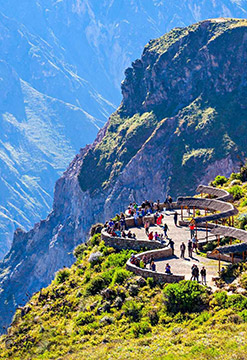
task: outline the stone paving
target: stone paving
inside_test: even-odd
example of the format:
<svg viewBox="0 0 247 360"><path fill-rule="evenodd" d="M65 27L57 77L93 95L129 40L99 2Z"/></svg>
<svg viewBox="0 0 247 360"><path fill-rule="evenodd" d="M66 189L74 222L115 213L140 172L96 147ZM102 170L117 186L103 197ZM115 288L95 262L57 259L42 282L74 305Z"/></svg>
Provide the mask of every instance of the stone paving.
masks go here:
<svg viewBox="0 0 247 360"><path fill-rule="evenodd" d="M199 255L193 252L193 258L189 258L188 254L187 245L188 241L190 238L190 231L188 227L175 226L173 218L174 211L167 210L163 212L164 217L163 219L163 223L167 223L169 229L167 233L168 237L172 239L175 243L174 248L175 246L174 256L172 257L155 261L156 265L157 271L164 272L165 267L166 263L169 263L171 267L172 273L176 275L184 275L186 280L189 280L191 277L191 268L193 264L197 264L197 265L201 271L202 266L205 266L207 273L207 283L210 287L214 285L212 278L218 276L218 260L210 259ZM135 233L138 239L147 239L144 228L131 228L131 231ZM183 241L186 244L185 259L180 259L180 246ZM154 232L156 231L161 234L164 231L158 226L151 226L150 230ZM200 238L204 237L205 230L201 229L202 230L198 230L198 237ZM225 262L221 262L221 266L226 266L229 264Z"/></svg>

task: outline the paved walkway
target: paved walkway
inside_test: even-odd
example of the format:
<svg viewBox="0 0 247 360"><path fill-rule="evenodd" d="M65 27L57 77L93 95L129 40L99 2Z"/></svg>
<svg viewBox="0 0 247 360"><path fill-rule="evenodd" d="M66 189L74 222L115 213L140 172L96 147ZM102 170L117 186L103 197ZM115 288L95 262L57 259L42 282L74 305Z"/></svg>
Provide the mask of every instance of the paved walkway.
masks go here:
<svg viewBox="0 0 247 360"><path fill-rule="evenodd" d="M169 229L167 233L169 238L173 240L175 244L175 249L174 256L169 258L154 261L156 262L157 271L164 272L165 266L167 262L170 264L171 268L173 274L178 275L184 275L186 280L189 280L191 277L191 268L193 264L197 264L197 265L201 271L202 266L205 266L207 273L207 284L212 287L215 285L211 278L218 276L218 260L206 258L197 254L193 252L193 258L189 258L188 254L187 245L188 241L190 238L190 232L189 228L185 227L175 226L174 223L173 216L174 212L167 210L163 212L164 217L163 219L163 223L167 223ZM147 239L144 228L131 228L131 231L135 233L139 239ZM183 241L186 244L185 259L180 259L180 246ZM163 233L163 230L158 226L153 226L149 228L154 232ZM198 237L200 238L204 237L205 230L201 229L203 230L198 230ZM225 266L229 263L221 262L221 266Z"/></svg>

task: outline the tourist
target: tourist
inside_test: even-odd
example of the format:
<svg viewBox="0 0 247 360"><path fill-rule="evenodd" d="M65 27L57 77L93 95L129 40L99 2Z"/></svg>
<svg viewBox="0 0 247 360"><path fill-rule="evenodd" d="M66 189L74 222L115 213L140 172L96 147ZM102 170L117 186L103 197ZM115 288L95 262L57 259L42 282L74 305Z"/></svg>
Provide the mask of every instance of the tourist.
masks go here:
<svg viewBox="0 0 247 360"><path fill-rule="evenodd" d="M183 241L181 245L180 244L180 249L181 253L180 257L184 259L185 251L186 247Z"/></svg>
<svg viewBox="0 0 247 360"><path fill-rule="evenodd" d="M195 251L198 255L197 246L197 239L194 237L196 236L194 236L191 241L192 241L192 247L193 251Z"/></svg>
<svg viewBox="0 0 247 360"><path fill-rule="evenodd" d="M149 230L150 224L148 220L146 220L144 224L144 227L147 237L149 233Z"/></svg>
<svg viewBox="0 0 247 360"><path fill-rule="evenodd" d="M145 269L146 267L146 266L148 263L148 259L146 255L143 255L142 260L144 264Z"/></svg>
<svg viewBox="0 0 247 360"><path fill-rule="evenodd" d="M172 209L172 198L170 195L168 198L170 209Z"/></svg>
<svg viewBox="0 0 247 360"><path fill-rule="evenodd" d="M136 210L133 215L134 219L135 226L138 227L138 216L136 212Z"/></svg>
<svg viewBox="0 0 247 360"><path fill-rule="evenodd" d="M167 244L169 244L171 249L172 249L172 255L174 255L174 241L171 239L169 239L169 243Z"/></svg>
<svg viewBox="0 0 247 360"><path fill-rule="evenodd" d="M136 234L134 233L132 233L132 237L135 241L136 239Z"/></svg>
<svg viewBox="0 0 247 360"><path fill-rule="evenodd" d="M191 239L194 237L195 233L195 225L193 221L191 221L189 226L190 230Z"/></svg>
<svg viewBox="0 0 247 360"><path fill-rule="evenodd" d="M150 269L155 272L156 270L156 266L153 260L150 265Z"/></svg>
<svg viewBox="0 0 247 360"><path fill-rule="evenodd" d="M121 231L120 230L116 230L115 232L117 237L121 237Z"/></svg>
<svg viewBox="0 0 247 360"><path fill-rule="evenodd" d="M148 236L148 239L152 241L153 239L153 232L151 231Z"/></svg>
<svg viewBox="0 0 247 360"><path fill-rule="evenodd" d="M191 259L192 258L192 254L193 250L192 245L193 247L192 242L190 239L188 242L188 255Z"/></svg>
<svg viewBox="0 0 247 360"><path fill-rule="evenodd" d="M121 236L124 238L126 238L127 235L126 235L125 231L122 231Z"/></svg>
<svg viewBox="0 0 247 360"><path fill-rule="evenodd" d="M204 266L203 266L200 273L201 275L201 280L202 284L206 285L206 270Z"/></svg>
<svg viewBox="0 0 247 360"><path fill-rule="evenodd" d="M155 232L154 239L157 241L159 241L159 236L157 232Z"/></svg>
<svg viewBox="0 0 247 360"><path fill-rule="evenodd" d="M111 226L111 229L114 225L115 224L113 220L111 218L108 224L110 228Z"/></svg>
<svg viewBox="0 0 247 360"><path fill-rule="evenodd" d="M127 235L128 238L132 238L132 234L130 229Z"/></svg>
<svg viewBox="0 0 247 360"><path fill-rule="evenodd" d="M166 274L171 275L172 274L171 271L171 265L170 267L169 263L167 263L165 268L165 272Z"/></svg>
<svg viewBox="0 0 247 360"><path fill-rule="evenodd" d="M174 222L175 226L177 226L178 214L175 210L174 217Z"/></svg>
<svg viewBox="0 0 247 360"><path fill-rule="evenodd" d="M122 231L126 230L126 222L124 217L121 217L120 220L120 230Z"/></svg>
<svg viewBox="0 0 247 360"><path fill-rule="evenodd" d="M196 264L193 264L193 265L191 269L192 274L191 279L192 280L197 280L199 283L199 270Z"/></svg>
<svg viewBox="0 0 247 360"><path fill-rule="evenodd" d="M164 234L167 239L167 232L169 229L167 224L165 223L163 227Z"/></svg>

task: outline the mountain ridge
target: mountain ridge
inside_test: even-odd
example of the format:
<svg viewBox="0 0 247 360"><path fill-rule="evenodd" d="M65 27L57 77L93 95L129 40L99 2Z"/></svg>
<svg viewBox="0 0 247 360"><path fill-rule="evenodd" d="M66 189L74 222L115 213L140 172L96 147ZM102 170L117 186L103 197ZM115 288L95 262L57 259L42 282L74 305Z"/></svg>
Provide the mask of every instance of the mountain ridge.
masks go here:
<svg viewBox="0 0 247 360"><path fill-rule="evenodd" d="M120 211L131 201L139 202L144 199L163 200L169 192L174 198L182 192L191 194L196 186L207 176L213 179L217 174L230 175L238 166L237 154L245 158L246 128L246 50L246 21L227 19L219 24L212 21L196 24L188 28L174 31L190 32L185 41L172 44L166 42L173 32L163 38L164 46L168 46L165 53L158 56L147 50L157 43L150 43L145 50L146 63L143 59L136 61L131 70L127 70L126 81L123 87L125 92L130 90L132 96L124 99L122 104L99 133L93 144L86 147L77 155L61 178L56 182L53 209L48 218L35 225L34 229L29 232L16 231L12 249L0 265L1 279L0 308L4 307L6 311L0 313L0 321L3 326L7 326L11 319L10 311L23 302L23 293L32 293L50 282L58 269L73 264L72 252L75 246L86 240L87 233L92 224L98 221L102 222ZM221 33L222 45L214 36ZM132 115L135 110L135 99L139 107L139 111ZM145 65L141 69L137 65L141 61ZM207 39L214 39L210 44ZM199 51L203 47L203 54ZM137 99L141 93L141 100Z"/></svg>

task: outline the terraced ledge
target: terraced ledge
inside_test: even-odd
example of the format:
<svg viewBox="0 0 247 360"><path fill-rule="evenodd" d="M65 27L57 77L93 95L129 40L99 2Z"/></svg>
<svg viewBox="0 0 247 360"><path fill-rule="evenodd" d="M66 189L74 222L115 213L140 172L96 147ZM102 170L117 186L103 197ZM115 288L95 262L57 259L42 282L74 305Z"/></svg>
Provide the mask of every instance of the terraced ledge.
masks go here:
<svg viewBox="0 0 247 360"><path fill-rule="evenodd" d="M160 283L175 283L181 281L185 279L185 277L180 275L168 275L163 272L155 272L151 270L145 269L140 268L135 265L130 263L129 259L126 265L126 269L136 274L145 278L151 277L152 278L156 281ZM159 250L147 251L142 253L137 256L140 259L145 255L149 257L151 256L156 260L172 257L172 249L170 248L164 248Z"/></svg>
<svg viewBox="0 0 247 360"><path fill-rule="evenodd" d="M161 249L165 247L158 241L153 241L146 239L136 239L136 240L128 238L118 237L114 237L110 235L104 230L102 230L101 234L101 238L105 243L106 247L107 246L113 247L118 250L127 249L132 249L138 251L145 248L153 250L157 249Z"/></svg>

